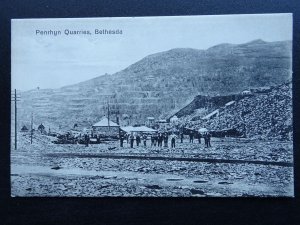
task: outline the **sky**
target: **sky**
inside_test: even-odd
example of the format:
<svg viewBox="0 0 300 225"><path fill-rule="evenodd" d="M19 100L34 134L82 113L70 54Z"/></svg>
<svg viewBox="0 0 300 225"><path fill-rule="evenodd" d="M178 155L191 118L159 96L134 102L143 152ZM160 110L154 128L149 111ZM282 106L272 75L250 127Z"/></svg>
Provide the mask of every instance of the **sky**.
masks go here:
<svg viewBox="0 0 300 225"><path fill-rule="evenodd" d="M261 39L265 41L275 41L292 40L292 14L254 14L250 15L190 16L155 17L99 18L57 19L12 19L12 36L11 43L12 53L11 57L12 65L12 89L17 89L23 91L38 88L56 88L81 82L107 73L112 74L119 71L140 60L148 55L176 48L185 48L206 49L215 45L225 43L242 44L257 39ZM122 30L122 34L94 34L95 29ZM92 35L64 35L66 29L73 31L89 30ZM45 31L62 31L60 36L36 34L36 30Z"/></svg>

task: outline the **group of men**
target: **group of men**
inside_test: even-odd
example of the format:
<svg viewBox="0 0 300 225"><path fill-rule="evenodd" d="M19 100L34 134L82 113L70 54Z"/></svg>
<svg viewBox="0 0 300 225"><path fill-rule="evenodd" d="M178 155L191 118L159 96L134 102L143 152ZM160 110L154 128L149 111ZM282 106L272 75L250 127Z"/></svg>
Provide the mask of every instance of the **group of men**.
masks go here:
<svg viewBox="0 0 300 225"><path fill-rule="evenodd" d="M203 137L205 142L205 146L207 147L211 147L211 134L209 132L205 132L203 135ZM199 140L200 143L201 141L201 137L199 137L200 142Z"/></svg>
<svg viewBox="0 0 300 225"><path fill-rule="evenodd" d="M205 147L211 147L211 134L209 132L205 132L203 133L190 131L189 136L189 142L192 143L194 142L194 139L198 139L199 144L201 144L201 138L204 138L204 141ZM183 133L180 133L181 143L183 143L183 139L184 137Z"/></svg>
<svg viewBox="0 0 300 225"><path fill-rule="evenodd" d="M168 147L168 142L170 137L171 143L171 147L174 148L175 148L175 143L176 135L172 133L169 137L168 133L155 133L150 136L151 143L151 147L157 147L155 146L162 147L164 143L164 147ZM129 134L120 134L120 147L123 147L125 138L127 142L127 144L130 144L130 147L133 148L134 144L134 142L136 142L136 146L139 146L143 140L143 144L145 148L147 146L147 142L148 136L145 134L140 135L137 133L131 133Z"/></svg>
<svg viewBox="0 0 300 225"><path fill-rule="evenodd" d="M167 132L163 133L156 132L152 134L151 134L150 138L151 142L151 147L157 147L155 146L162 147L168 147L169 138L171 141L171 148L175 148L175 145L177 137L173 132L170 136ZM145 134L139 135L139 133L132 133L128 134L120 134L120 147L123 147L124 141L126 139L128 145L129 143L131 148L133 148L134 144L135 141L136 143L136 147L140 145L142 141L145 148L147 145L147 140L148 136ZM208 132L202 133L204 134L190 132L189 136L190 140L190 143L193 143L194 138L197 138L199 143L201 144L201 138L204 138L204 142L206 147L211 147L211 142L210 144L211 138L211 134ZM180 134L181 143L183 143L184 135L185 134L181 133Z"/></svg>

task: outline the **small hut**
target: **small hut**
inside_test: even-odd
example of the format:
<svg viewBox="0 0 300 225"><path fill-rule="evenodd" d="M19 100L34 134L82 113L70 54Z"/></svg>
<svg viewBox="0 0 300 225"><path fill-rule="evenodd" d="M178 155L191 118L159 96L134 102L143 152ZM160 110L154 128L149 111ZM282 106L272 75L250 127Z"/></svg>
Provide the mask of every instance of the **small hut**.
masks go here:
<svg viewBox="0 0 300 225"><path fill-rule="evenodd" d="M28 128L24 125L21 129L21 132L28 132Z"/></svg>
<svg viewBox="0 0 300 225"><path fill-rule="evenodd" d="M167 128L167 124L168 124L167 120L163 119L161 119L157 121L158 129L161 130L166 130Z"/></svg>
<svg viewBox="0 0 300 225"><path fill-rule="evenodd" d="M154 119L156 118L152 117L147 117L147 124L150 128L151 127L154 125Z"/></svg>
<svg viewBox="0 0 300 225"><path fill-rule="evenodd" d="M38 126L38 130L42 133L46 132L45 131L45 127L42 123Z"/></svg>
<svg viewBox="0 0 300 225"><path fill-rule="evenodd" d="M178 122L178 118L175 114L174 116L170 118L170 122L173 124L177 124Z"/></svg>
<svg viewBox="0 0 300 225"><path fill-rule="evenodd" d="M243 92L242 90L242 95L251 95L252 93L252 92L248 90L244 90Z"/></svg>
<svg viewBox="0 0 300 225"><path fill-rule="evenodd" d="M198 131L198 132L203 134L204 133L208 132L208 129L206 128L200 128Z"/></svg>
<svg viewBox="0 0 300 225"><path fill-rule="evenodd" d="M118 137L119 135L120 126L112 121L105 117L104 116L101 120L93 125L92 124L93 134L95 135L99 135L102 137Z"/></svg>

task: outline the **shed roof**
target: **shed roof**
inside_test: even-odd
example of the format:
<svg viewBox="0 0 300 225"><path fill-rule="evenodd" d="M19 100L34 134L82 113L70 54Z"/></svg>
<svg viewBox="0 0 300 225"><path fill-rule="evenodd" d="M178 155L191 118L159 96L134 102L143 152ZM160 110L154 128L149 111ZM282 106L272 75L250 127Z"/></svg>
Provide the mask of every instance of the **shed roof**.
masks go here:
<svg viewBox="0 0 300 225"><path fill-rule="evenodd" d="M92 127L109 127L107 126L112 127L119 127L119 125L110 120L107 119L109 118L103 117L99 122L95 123Z"/></svg>
<svg viewBox="0 0 300 225"><path fill-rule="evenodd" d="M24 125L21 130L22 131L28 131L28 128Z"/></svg>
<svg viewBox="0 0 300 225"><path fill-rule="evenodd" d="M226 102L225 106L229 106L235 103L235 101L231 101L227 103Z"/></svg>
<svg viewBox="0 0 300 225"><path fill-rule="evenodd" d="M213 116L219 113L219 109L216 110L202 118L203 119L209 119Z"/></svg>
<svg viewBox="0 0 300 225"><path fill-rule="evenodd" d="M125 126L127 127L121 127L121 129L127 132L154 132L157 131L153 129L145 126L134 127L130 126Z"/></svg>

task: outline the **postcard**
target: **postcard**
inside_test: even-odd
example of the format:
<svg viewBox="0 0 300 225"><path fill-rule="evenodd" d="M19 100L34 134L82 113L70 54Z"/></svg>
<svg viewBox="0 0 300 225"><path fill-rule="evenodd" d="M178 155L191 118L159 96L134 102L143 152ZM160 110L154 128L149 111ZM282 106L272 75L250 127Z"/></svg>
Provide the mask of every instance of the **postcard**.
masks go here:
<svg viewBox="0 0 300 225"><path fill-rule="evenodd" d="M11 115L11 196L27 197L108 197L294 197L292 75L292 30L293 18L291 13L279 14L259 14L145 17L22 19L12 19L11 24L11 86L12 92Z"/></svg>

